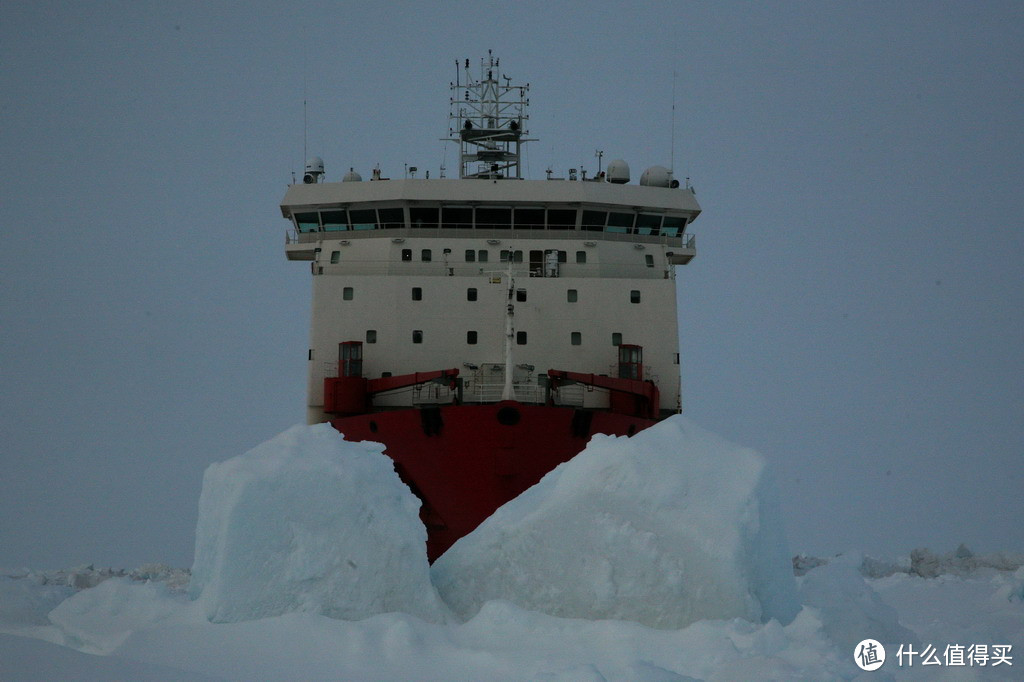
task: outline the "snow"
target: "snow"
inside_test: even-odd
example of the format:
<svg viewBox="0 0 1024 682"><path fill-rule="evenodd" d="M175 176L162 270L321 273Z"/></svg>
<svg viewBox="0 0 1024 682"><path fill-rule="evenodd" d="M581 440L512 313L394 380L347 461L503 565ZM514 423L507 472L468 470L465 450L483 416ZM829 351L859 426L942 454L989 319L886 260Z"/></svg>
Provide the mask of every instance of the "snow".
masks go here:
<svg viewBox="0 0 1024 682"><path fill-rule="evenodd" d="M130 572L86 567L59 572L0 571L0 679L284 680L301 679L420 680L787 680L882 679L1019 679L1024 638L1024 557L1011 554L976 556L963 547L944 555L920 549L905 557L878 560L852 552L833 558L787 557L768 472L760 455L725 442L680 418L626 439L596 438L586 453L557 470L454 547L431 572L425 560L416 503L376 444L348 444L327 427L296 427L244 455L211 467L204 479L193 573L152 564ZM1010 645L1013 665L955 668L896 665L897 646ZM883 670L864 674L853 661L855 643L868 637L882 641L889 651ZM432 578L454 609L440 603Z"/></svg>
<svg viewBox="0 0 1024 682"><path fill-rule="evenodd" d="M792 570L772 486L763 457L706 432L678 415L632 437L595 436L583 452L547 475L540 483L499 510L472 533L458 542L433 566L433 579L446 602L464 619L474 615L487 600L502 599L531 610L569 618L633 620L654 627L676 629L704 619L742 618L758 623L774 618L789 624L799 609Z"/></svg>
<svg viewBox="0 0 1024 682"><path fill-rule="evenodd" d="M427 534L418 516L419 502L397 476L380 443L349 443L327 424L294 427L245 454L209 467L203 478L190 594L213 622L237 622L296 612L315 613L342 619L355 620L393 611L408 613L430 621L443 621L446 611L430 581L429 566L423 549Z"/></svg>

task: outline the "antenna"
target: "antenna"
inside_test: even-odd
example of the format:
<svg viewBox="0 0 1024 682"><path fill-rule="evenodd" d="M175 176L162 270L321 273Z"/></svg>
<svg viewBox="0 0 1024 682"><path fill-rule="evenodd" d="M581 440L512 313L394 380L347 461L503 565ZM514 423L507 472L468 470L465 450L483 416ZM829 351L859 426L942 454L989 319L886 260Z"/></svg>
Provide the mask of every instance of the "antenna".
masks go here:
<svg viewBox="0 0 1024 682"><path fill-rule="evenodd" d="M677 74L676 70L673 70L672 93L671 122L671 146L670 177L674 172L675 140L675 124L676 102L676 78Z"/></svg>
<svg viewBox="0 0 1024 682"><path fill-rule="evenodd" d="M303 86L303 164L308 159L307 142L308 121L307 120L307 79L304 75Z"/></svg>

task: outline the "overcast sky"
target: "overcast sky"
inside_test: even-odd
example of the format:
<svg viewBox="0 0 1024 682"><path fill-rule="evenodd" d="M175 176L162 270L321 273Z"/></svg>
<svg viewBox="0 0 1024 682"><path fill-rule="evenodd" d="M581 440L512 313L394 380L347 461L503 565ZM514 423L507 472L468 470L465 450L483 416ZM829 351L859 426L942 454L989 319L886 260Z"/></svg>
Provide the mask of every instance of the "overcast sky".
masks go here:
<svg viewBox="0 0 1024 682"><path fill-rule="evenodd" d="M310 287L307 265L286 262L279 201L303 158L303 98L307 99L307 150L324 158L331 181L351 167L400 177L405 164L454 173L454 153L437 140L447 134L448 87L458 58L476 61L493 48L506 75L531 84L529 176L595 165L594 150L628 161L635 172L672 161L672 90L676 73L675 162L678 177L691 176L704 212L695 224L699 257L679 271L684 412L698 424L763 453L776 469L792 551L900 554L917 547L1024 551L1024 77L1024 5L1018 2L544 3L6 2L0 3L0 227L0 566L191 564L201 475L209 463L237 455L303 419Z"/></svg>

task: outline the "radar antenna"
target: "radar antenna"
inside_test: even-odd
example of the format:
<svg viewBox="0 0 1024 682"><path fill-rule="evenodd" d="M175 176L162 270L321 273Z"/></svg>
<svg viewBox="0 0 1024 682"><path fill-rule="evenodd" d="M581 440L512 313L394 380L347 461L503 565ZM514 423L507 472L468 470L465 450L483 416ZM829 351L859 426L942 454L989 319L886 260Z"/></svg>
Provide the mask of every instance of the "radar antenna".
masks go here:
<svg viewBox="0 0 1024 682"><path fill-rule="evenodd" d="M464 67L465 77L464 82L458 77L452 86L449 139L460 143L460 178L522 178L520 165L521 147L527 140L524 125L529 118L527 113L529 84L518 86L511 85L511 79L498 72L499 61L489 50L487 59L481 59L480 79L472 79L468 58Z"/></svg>

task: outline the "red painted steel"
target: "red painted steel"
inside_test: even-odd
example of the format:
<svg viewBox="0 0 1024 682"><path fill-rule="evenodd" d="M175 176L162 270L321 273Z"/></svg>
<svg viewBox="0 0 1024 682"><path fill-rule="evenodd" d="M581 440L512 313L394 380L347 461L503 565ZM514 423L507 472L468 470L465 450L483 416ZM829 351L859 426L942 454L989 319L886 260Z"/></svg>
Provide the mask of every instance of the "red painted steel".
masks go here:
<svg viewBox="0 0 1024 682"><path fill-rule="evenodd" d="M385 453L395 461L396 471L422 501L421 515L428 530L427 554L431 563L456 541L471 531L502 505L529 488L559 464L579 454L594 433L629 436L656 423L656 419L606 412L585 411L569 407L530 405L507 401L494 404L444 406L379 412L332 419L331 423L349 441L377 441L387 445Z"/></svg>

